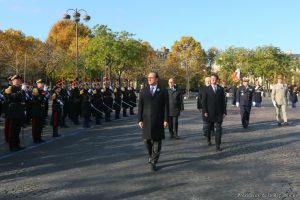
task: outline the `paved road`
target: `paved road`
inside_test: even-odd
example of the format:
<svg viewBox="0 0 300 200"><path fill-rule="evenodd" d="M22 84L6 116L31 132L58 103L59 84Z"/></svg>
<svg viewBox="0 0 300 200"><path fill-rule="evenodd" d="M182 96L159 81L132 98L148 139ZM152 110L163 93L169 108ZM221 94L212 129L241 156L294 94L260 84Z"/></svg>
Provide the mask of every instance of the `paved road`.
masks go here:
<svg viewBox="0 0 300 200"><path fill-rule="evenodd" d="M265 107L258 109L253 107L250 127L245 131L241 126L238 108L228 106L228 115L224 121L223 152L216 152L214 146L208 148L201 132L202 123L199 112L195 108L196 102L188 102L180 119L180 132L181 140L171 140L167 137L163 144L162 154L158 164L159 170L152 173L147 163L146 151L141 139L141 131L137 126L136 116L88 129L83 129L76 127L65 133L66 136L38 146L32 146L24 151L12 154L2 150L0 161L0 199L50 200L78 199L82 200L155 199L220 200L245 199L300 199L300 109L287 109L291 125L287 127L278 127L274 120L274 108L268 103Z"/></svg>

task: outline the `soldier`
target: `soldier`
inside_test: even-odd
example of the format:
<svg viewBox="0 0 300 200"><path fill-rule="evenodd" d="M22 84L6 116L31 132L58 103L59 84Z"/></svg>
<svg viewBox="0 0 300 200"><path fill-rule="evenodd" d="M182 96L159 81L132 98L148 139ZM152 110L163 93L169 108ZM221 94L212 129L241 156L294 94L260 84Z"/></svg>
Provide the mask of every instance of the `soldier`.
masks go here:
<svg viewBox="0 0 300 200"><path fill-rule="evenodd" d="M243 79L243 85L239 87L236 97L237 98L236 102L236 106L239 107L240 107L240 112L242 124L244 128L247 128L249 124L250 115L252 103L253 94L254 92L254 88L251 86L249 86L249 78L245 77Z"/></svg>
<svg viewBox="0 0 300 200"><path fill-rule="evenodd" d="M81 115L84 119L83 126L85 128L90 128L90 126L89 124L91 120L91 100L89 90L90 90L89 85L89 83L85 83L84 86L84 88L80 90L81 106Z"/></svg>
<svg viewBox="0 0 300 200"><path fill-rule="evenodd" d="M45 141L41 138L42 136L42 132L45 122L45 113L46 113L45 109L47 100L46 96L46 92L44 90L44 81L41 79L40 79L36 81L37 87L38 88L34 88L32 92L32 132L33 142L36 143L41 143Z"/></svg>
<svg viewBox="0 0 300 200"><path fill-rule="evenodd" d="M289 89L289 93L290 93L289 97L292 105L290 106L293 108L297 107L296 106L297 101L298 103L298 88L296 84L293 84Z"/></svg>
<svg viewBox="0 0 300 200"><path fill-rule="evenodd" d="M62 107L64 106L61 94L61 88L57 85L53 88L52 97L51 95L52 105L52 109L51 124L53 128L53 137L57 137L61 136L58 134L58 126L61 125L62 121Z"/></svg>
<svg viewBox="0 0 300 200"><path fill-rule="evenodd" d="M0 119L2 114L4 101L5 99L2 93L2 91L0 91ZM0 121L1 123L1 119Z"/></svg>
<svg viewBox="0 0 300 200"><path fill-rule="evenodd" d="M4 130L4 136L6 143L9 143L9 134L10 120L8 116L8 94L5 93L5 90L3 90L3 97L4 101L2 105L3 107L2 111L4 114L5 119ZM12 81L11 80L12 76L10 76L7 78L8 84L6 88L6 89L10 87L12 85Z"/></svg>
<svg viewBox="0 0 300 200"><path fill-rule="evenodd" d="M288 88L287 85L283 83L283 77L282 75L278 75L277 80L277 84L273 86L272 91L271 97L273 104L276 109L276 117L278 125L279 126L281 126L281 121L283 117L284 124L285 126L288 125L286 111L288 99L287 101Z"/></svg>
<svg viewBox="0 0 300 200"><path fill-rule="evenodd" d="M261 107L262 98L263 94L263 89L261 85L260 85L258 80L256 80L256 84L255 88L254 97L253 105L256 107Z"/></svg>
<svg viewBox="0 0 300 200"><path fill-rule="evenodd" d="M6 89L5 90L6 99L7 103L7 113L6 117L9 119L8 136L8 140L10 151L16 151L24 149L24 147L20 146L20 140L19 136L24 118L25 117L24 108L24 99L23 95L21 91L21 76L17 75L16 75L11 78L12 82L12 86L10 86Z"/></svg>
<svg viewBox="0 0 300 200"><path fill-rule="evenodd" d="M118 82L115 83L114 94L114 102L113 107L115 111L115 119L120 119L120 115L122 100L122 92Z"/></svg>
<svg viewBox="0 0 300 200"><path fill-rule="evenodd" d="M22 87L22 91L24 91L25 99L25 112L26 110L25 115L26 115L25 120L26 124L30 124L32 117L32 88L30 88L30 86L24 83L23 83Z"/></svg>
<svg viewBox="0 0 300 200"><path fill-rule="evenodd" d="M122 87L121 88L123 98L122 101L123 113L123 117L128 117L127 113L127 109L128 109L130 104L128 103L130 103L129 98L130 100L129 96L129 92L127 87L127 83L125 82L124 81L124 86Z"/></svg>
<svg viewBox="0 0 300 200"><path fill-rule="evenodd" d="M112 95L113 91L109 88L109 82L104 82L104 86L102 90L101 90L103 97L103 101L105 116L105 122L109 122L111 121L110 116L111 118L110 114L113 110L112 109L113 103L113 99Z"/></svg>
<svg viewBox="0 0 300 200"><path fill-rule="evenodd" d="M67 84L63 81L60 82L57 83L59 83L58 87L62 86L61 87L59 95L61 98L63 104L62 111L62 118L60 127L63 128L68 128L68 127L65 121L66 121L66 117L69 115L70 103L70 91L68 89Z"/></svg>
<svg viewBox="0 0 300 200"><path fill-rule="evenodd" d="M128 104L132 105L130 107L130 115L134 115L134 107L136 107L136 102L137 98L134 87L133 88L133 83L131 83L129 89L128 87L129 95L129 101L130 103Z"/></svg>
<svg viewBox="0 0 300 200"><path fill-rule="evenodd" d="M96 125L101 125L101 121L103 109L103 97L101 91L100 83L96 83L95 88L93 91L92 97L91 100L92 104L92 108L93 116L95 116L95 121Z"/></svg>
<svg viewBox="0 0 300 200"><path fill-rule="evenodd" d="M77 86L77 81L73 81L71 86L70 95L70 117L72 121L75 125L79 125L79 121L80 107L80 91L78 87Z"/></svg>

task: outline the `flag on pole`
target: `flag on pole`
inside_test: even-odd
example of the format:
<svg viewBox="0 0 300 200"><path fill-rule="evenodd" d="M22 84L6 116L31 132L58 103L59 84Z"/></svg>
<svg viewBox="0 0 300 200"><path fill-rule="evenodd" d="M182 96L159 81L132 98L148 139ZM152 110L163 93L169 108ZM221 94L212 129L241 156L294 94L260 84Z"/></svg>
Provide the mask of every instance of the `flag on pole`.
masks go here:
<svg viewBox="0 0 300 200"><path fill-rule="evenodd" d="M232 80L236 82L240 80L241 76L241 70L240 69L236 69L234 73L232 75Z"/></svg>

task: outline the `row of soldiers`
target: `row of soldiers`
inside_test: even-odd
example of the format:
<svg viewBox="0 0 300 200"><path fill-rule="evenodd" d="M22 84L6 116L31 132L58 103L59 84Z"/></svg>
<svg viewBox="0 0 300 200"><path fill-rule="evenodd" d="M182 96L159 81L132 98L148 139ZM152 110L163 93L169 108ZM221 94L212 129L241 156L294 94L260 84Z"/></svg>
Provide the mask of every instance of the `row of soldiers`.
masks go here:
<svg viewBox="0 0 300 200"><path fill-rule="evenodd" d="M79 124L79 117L83 117L83 127L90 127L91 117L95 118L96 125L100 125L104 115L105 122L111 121L111 113L115 111L115 119L120 119L121 111L123 108L123 117L127 117L127 111L129 108L129 114L134 115L134 107L136 107L136 95L132 83L129 87L126 83L122 88L117 82L113 89L107 81L102 84L100 81L95 81L91 84L87 82L85 83L74 81L68 85L63 81L58 81L53 89L50 92L45 85L45 83L42 79L36 80L36 86L29 86L22 83L22 77L18 75L14 75L8 79L10 84L0 92L0 116L3 111L5 118L5 125L4 132L5 140L9 145L10 151L16 151L25 148L20 145L20 132L27 124L32 123L32 137L34 143L43 143L42 134L46 119L48 115L48 109L49 101L52 101L52 113L50 123L53 128L53 137L58 137L58 127L67 128L66 119L68 116L74 124Z"/></svg>

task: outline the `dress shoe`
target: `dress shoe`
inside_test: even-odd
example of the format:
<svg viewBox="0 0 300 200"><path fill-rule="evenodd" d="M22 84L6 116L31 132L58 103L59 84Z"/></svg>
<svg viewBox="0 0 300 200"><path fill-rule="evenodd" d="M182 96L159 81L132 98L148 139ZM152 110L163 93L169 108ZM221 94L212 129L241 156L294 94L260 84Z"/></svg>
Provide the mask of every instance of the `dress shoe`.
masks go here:
<svg viewBox="0 0 300 200"><path fill-rule="evenodd" d="M281 123L279 122L276 124L279 126L281 126Z"/></svg>
<svg viewBox="0 0 300 200"><path fill-rule="evenodd" d="M284 122L283 125L284 126L288 126L289 125L288 122Z"/></svg>
<svg viewBox="0 0 300 200"><path fill-rule="evenodd" d="M151 163L150 168L150 169L152 172L157 171L157 168L155 164Z"/></svg>
<svg viewBox="0 0 300 200"><path fill-rule="evenodd" d="M174 139L179 140L180 138L180 137L176 135L175 134Z"/></svg>
<svg viewBox="0 0 300 200"><path fill-rule="evenodd" d="M222 148L218 147L216 147L216 151L222 151Z"/></svg>
<svg viewBox="0 0 300 200"><path fill-rule="evenodd" d="M39 143L44 143L46 141L41 139L40 138Z"/></svg>
<svg viewBox="0 0 300 200"><path fill-rule="evenodd" d="M211 141L209 141L207 142L208 146L212 146L212 145Z"/></svg>

